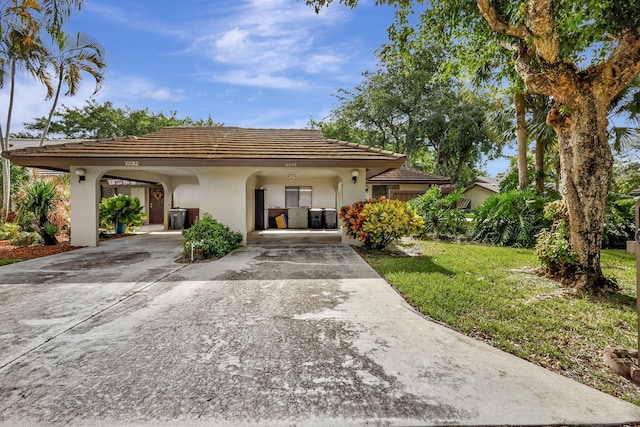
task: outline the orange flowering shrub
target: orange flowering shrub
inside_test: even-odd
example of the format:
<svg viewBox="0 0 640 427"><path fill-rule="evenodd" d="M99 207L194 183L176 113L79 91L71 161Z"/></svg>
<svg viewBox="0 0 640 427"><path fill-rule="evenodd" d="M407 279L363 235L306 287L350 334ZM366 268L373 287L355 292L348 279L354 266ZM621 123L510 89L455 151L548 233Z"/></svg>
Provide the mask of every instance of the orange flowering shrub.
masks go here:
<svg viewBox="0 0 640 427"><path fill-rule="evenodd" d="M347 236L361 241L365 249L382 249L394 240L398 238L415 234L420 232L424 225L423 219L405 202L397 200L390 200L383 197L359 202L341 208L339 215L345 226Z"/></svg>

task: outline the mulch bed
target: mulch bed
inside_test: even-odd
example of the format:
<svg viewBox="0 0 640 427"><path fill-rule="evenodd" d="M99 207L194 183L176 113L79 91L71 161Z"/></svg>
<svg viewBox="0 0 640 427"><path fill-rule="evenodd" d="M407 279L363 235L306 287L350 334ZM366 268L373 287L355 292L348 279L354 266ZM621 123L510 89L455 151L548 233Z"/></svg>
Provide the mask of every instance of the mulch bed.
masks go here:
<svg viewBox="0 0 640 427"><path fill-rule="evenodd" d="M68 241L59 243L58 245L44 246L25 246L23 247L10 245L8 241L0 241L0 258L7 258L19 260L25 260L43 257L81 248L83 246L71 246Z"/></svg>
<svg viewBox="0 0 640 427"><path fill-rule="evenodd" d="M72 246L70 245L68 236L59 236L57 245L45 246L36 245L32 246L11 246L7 240L0 240L0 258L7 259L12 259L20 261L43 257L82 248L84 246ZM100 239L100 241L109 240L117 238L127 237L133 234L124 234L118 235L110 235Z"/></svg>

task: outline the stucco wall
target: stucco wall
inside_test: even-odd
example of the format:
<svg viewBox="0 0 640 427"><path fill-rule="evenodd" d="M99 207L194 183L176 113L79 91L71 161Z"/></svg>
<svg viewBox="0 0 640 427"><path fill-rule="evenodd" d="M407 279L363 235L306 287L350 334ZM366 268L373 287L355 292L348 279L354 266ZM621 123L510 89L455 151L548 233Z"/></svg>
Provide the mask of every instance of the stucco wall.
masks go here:
<svg viewBox="0 0 640 427"><path fill-rule="evenodd" d="M138 198L144 207L144 211L148 218L149 213L148 204L149 206L148 199L148 187L132 187L130 193L131 197ZM148 224L148 221L144 222Z"/></svg>
<svg viewBox="0 0 640 427"><path fill-rule="evenodd" d="M479 207L483 202L496 193L476 185L463 193L463 197L471 200L470 209L473 210Z"/></svg>
<svg viewBox="0 0 640 427"><path fill-rule="evenodd" d="M200 193L198 179L195 177L185 177L181 176L172 178L172 184L174 189L173 196L173 207L188 208L199 208L199 195Z"/></svg>

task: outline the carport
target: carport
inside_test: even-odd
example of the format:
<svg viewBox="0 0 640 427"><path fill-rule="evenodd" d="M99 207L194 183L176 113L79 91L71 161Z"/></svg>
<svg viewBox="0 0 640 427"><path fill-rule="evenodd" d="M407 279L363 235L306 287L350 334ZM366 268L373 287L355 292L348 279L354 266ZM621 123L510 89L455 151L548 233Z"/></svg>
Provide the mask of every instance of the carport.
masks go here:
<svg viewBox="0 0 640 427"><path fill-rule="evenodd" d="M270 196L263 209L282 209L287 188L309 188L313 195L307 203L309 208L337 208L367 198L365 176L401 167L405 160L404 155L343 141L325 139L320 130L302 129L253 129L233 127L183 127L166 129L144 136L82 141L34 148L9 150L1 154L18 165L69 172L71 176L71 244L83 246L98 246L98 205L100 198L100 181L104 178L115 178L147 183L163 190L163 197L156 200L146 192L140 196L148 214L154 203L162 205L164 227L168 228L168 214L171 208L189 208L201 214L209 213L220 222L241 233L246 245L248 234L260 228L256 222L260 209L256 207L256 190L266 190ZM342 243L350 242L343 234Z"/></svg>

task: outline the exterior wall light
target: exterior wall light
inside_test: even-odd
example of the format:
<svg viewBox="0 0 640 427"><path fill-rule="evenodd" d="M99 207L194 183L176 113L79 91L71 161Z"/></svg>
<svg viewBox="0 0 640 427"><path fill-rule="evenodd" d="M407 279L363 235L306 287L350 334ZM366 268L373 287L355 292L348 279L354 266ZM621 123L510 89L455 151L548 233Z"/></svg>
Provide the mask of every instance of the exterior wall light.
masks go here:
<svg viewBox="0 0 640 427"><path fill-rule="evenodd" d="M355 169L351 171L352 180L353 184L356 184L357 180L357 178L359 175L359 171Z"/></svg>
<svg viewBox="0 0 640 427"><path fill-rule="evenodd" d="M75 174L79 177L79 182L85 181L86 177L85 178L86 170L82 168L80 168L75 170Z"/></svg>

